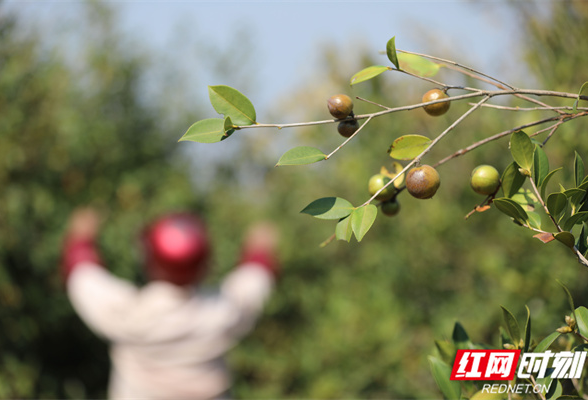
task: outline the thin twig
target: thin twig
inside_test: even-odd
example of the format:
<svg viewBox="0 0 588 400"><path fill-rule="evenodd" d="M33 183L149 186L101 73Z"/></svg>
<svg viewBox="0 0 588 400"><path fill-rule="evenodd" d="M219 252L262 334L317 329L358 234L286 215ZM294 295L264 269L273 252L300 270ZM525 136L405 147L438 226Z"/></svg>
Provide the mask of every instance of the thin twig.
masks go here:
<svg viewBox="0 0 588 400"><path fill-rule="evenodd" d="M499 133L474 143L471 145L466 147L459 150L439 161L432 166L436 167L443 164L448 161L459 156L461 156L479 147L492 141L497 140L501 138L509 135L517 131L530 127L538 125L555 120L559 120L560 116L554 116L540 120L513 128Z"/></svg>
<svg viewBox="0 0 588 400"><path fill-rule="evenodd" d="M556 228L558 232L563 232L563 230L559 224L551 214L544 201L542 198L540 193L533 179L534 178L529 177L529 181L531 182L532 189L539 201L541 206L542 206Z"/></svg>
<svg viewBox="0 0 588 400"><path fill-rule="evenodd" d="M577 94L562 92L542 90L520 89L514 90L479 90L474 92L432 101L387 109L373 113L353 116L347 119L365 119L371 117L376 117L395 112L406 111L423 107L429 105L478 97L488 97L503 96L521 94L525 94L539 96L557 97L575 99L579 98L584 100L588 100L588 96L578 96ZM313 121L309 122L282 124L265 124L259 123L251 125L237 126L233 126L234 129L269 128L276 128L278 129L287 128L336 123L342 121L338 119L328 119L330 120ZM585 115L585 111L584 113L570 115L566 114L570 117Z"/></svg>
<svg viewBox="0 0 588 400"><path fill-rule="evenodd" d="M492 80L510 89L514 90L516 88L498 79L486 74L476 70L473 68L463 65L453 61L440 58L424 54L413 52L397 49L397 51L408 54L412 54L426 58L455 66L474 73L478 75Z"/></svg>
<svg viewBox="0 0 588 400"><path fill-rule="evenodd" d="M559 121L559 122L555 124L552 126L550 131L546 138L542 143L542 146L543 148L555 132L564 121Z"/></svg>
<svg viewBox="0 0 588 400"><path fill-rule="evenodd" d="M325 157L325 160L329 159L332 156L345 145L351 140L369 123L372 118L373 117L369 117L354 133L329 154Z"/></svg>
<svg viewBox="0 0 588 400"><path fill-rule="evenodd" d="M407 171L414 165L420 163L420 160L442 139L460 123L468 116L477 109L485 102L490 99L490 96L486 96L481 100L476 105L472 107L467 111L459 118L455 121L444 131L433 140L426 149L425 149L416 157L409 163L393 178L389 181L369 199L361 205L364 206L370 204L386 187L392 184L398 177L402 176Z"/></svg>
<svg viewBox="0 0 588 400"><path fill-rule="evenodd" d="M568 106L549 106L529 107L527 108L515 106L517 107L504 106L492 104L484 104L483 107L487 108L491 108L503 110L514 111L523 111L528 112L528 111L551 110L565 110L572 111L574 107ZM576 109L584 111L588 110L588 108L583 107L579 107ZM470 105L474 105L476 103L469 103Z"/></svg>

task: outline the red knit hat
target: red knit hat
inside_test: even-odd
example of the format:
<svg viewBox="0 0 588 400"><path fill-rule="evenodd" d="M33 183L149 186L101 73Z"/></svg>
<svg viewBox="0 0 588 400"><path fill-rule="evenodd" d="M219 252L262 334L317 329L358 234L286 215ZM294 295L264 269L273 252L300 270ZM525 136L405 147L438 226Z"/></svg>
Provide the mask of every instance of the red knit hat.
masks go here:
<svg viewBox="0 0 588 400"><path fill-rule="evenodd" d="M203 222L193 215L185 213L178 213L161 217L148 227L144 234L144 239L146 250L146 267L150 278L154 280L164 280L179 285L186 285L196 283L203 278L207 270L207 262L210 250L209 243Z"/></svg>

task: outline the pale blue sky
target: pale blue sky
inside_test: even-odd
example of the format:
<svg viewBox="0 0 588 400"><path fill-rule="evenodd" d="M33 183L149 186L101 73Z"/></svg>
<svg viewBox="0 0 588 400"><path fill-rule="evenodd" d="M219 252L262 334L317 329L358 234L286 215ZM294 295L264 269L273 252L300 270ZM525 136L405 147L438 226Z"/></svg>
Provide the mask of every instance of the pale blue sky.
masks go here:
<svg viewBox="0 0 588 400"><path fill-rule="evenodd" d="M167 47L167 52L189 69L190 64L198 65L197 55L187 50L185 43L192 43L196 38L221 49L240 35L237 26L249 30L254 43L253 82L262 82L256 103L262 107L268 105L289 87L299 85L312 71L320 44L331 43L354 57L355 46L362 42L375 53L382 50L390 37L397 36L397 47L442 56L450 50L455 54L464 55L461 61L471 63L489 73L508 78L519 54L517 36L517 22L511 14L507 1L499 0L474 1L411 1L255 1L108 1L118 12L122 28L145 45L159 51ZM60 28L65 21L75 21L75 14L81 10L82 1L58 1L6 0L6 6L22 15L31 26L44 26L49 33ZM207 98L206 84L211 84L199 69L191 90ZM425 28L435 40L423 35L421 28ZM549 1L538 2L543 9L548 6ZM232 82L211 82L215 84Z"/></svg>

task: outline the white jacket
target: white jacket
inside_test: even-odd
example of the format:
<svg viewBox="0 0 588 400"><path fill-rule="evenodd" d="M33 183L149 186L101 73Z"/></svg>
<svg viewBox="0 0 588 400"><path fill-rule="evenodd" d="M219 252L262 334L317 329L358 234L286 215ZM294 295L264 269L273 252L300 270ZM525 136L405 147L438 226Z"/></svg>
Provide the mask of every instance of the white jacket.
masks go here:
<svg viewBox="0 0 588 400"><path fill-rule="evenodd" d="M254 263L239 266L226 277L218 291L209 294L195 287L184 288L162 281L154 281L139 289L130 283L114 276L104 268L92 263L82 263L74 269L68 280L68 295L76 311L91 329L111 342L112 373L109 388L109 397L119 399L125 398L206 399L224 397L231 384L229 372L222 358L253 325L272 289L273 277L267 270Z"/></svg>

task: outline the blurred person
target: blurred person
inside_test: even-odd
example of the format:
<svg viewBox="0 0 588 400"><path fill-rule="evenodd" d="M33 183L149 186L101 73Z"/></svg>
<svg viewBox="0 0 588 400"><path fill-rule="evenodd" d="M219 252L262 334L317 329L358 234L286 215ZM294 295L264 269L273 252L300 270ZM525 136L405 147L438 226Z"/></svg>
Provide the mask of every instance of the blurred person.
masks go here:
<svg viewBox="0 0 588 400"><path fill-rule="evenodd" d="M276 256L277 232L273 225L265 223L254 225L245 236L239 263L214 292L207 292L198 286L207 273L210 244L202 221L191 214L170 214L157 219L143 233L146 273L149 281L142 289L113 275L104 267L96 246L96 238L99 231L100 219L95 209L77 209L71 216L64 240L62 267L69 297L74 309L91 330L111 343L110 354L112 367L108 392L110 398L130 398L207 399L228 397L231 381L224 356L253 326L271 292L278 269Z"/></svg>

